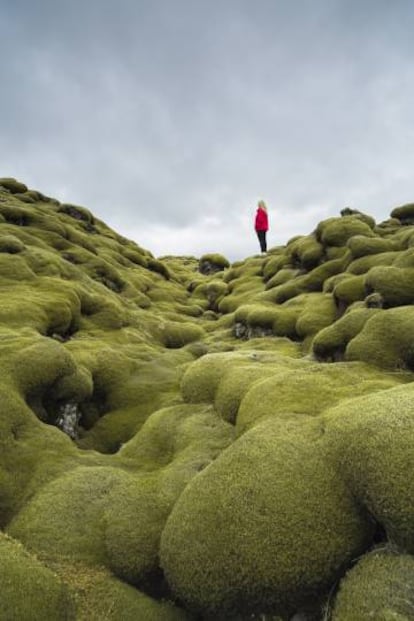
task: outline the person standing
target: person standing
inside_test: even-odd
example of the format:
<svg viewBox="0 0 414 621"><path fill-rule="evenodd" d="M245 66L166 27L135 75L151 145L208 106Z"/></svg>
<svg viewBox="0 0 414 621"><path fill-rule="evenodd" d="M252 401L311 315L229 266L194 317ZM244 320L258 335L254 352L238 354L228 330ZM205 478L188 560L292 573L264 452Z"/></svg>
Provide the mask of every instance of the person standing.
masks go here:
<svg viewBox="0 0 414 621"><path fill-rule="evenodd" d="M267 247L266 234L269 228L268 219L267 208L264 201L259 200L255 218L255 230L257 234L260 244L261 252L267 252Z"/></svg>

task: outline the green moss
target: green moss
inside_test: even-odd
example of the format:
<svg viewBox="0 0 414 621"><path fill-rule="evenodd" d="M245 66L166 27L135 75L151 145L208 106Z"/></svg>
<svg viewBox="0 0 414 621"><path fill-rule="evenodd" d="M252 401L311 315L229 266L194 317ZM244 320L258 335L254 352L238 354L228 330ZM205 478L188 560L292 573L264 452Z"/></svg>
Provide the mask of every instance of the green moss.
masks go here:
<svg viewBox="0 0 414 621"><path fill-rule="evenodd" d="M289 280L266 292L266 299L274 302L278 304L282 304L287 301L304 292L306 289L307 276L301 275L293 279Z"/></svg>
<svg viewBox="0 0 414 621"><path fill-rule="evenodd" d="M372 227L357 215L350 215L339 218L331 218L318 224L316 231L316 237L323 245L336 246L344 246L348 240L356 235L362 235L366 237L373 237Z"/></svg>
<svg viewBox="0 0 414 621"><path fill-rule="evenodd" d="M374 229L375 233L381 236L386 237L400 231L401 229L401 222L396 218L390 218L378 224Z"/></svg>
<svg viewBox="0 0 414 621"><path fill-rule="evenodd" d="M16 254L22 252L25 248L24 244L18 238L13 235L2 235L0 238L0 252L5 253Z"/></svg>
<svg viewBox="0 0 414 621"><path fill-rule="evenodd" d="M35 274L28 265L24 257L19 254L9 253L0 253L0 277L3 281L29 281L35 278Z"/></svg>
<svg viewBox="0 0 414 621"><path fill-rule="evenodd" d="M359 309L354 309L346 314L330 326L323 329L316 335L312 346L314 354L318 360L327 361L333 361L342 360L345 354L346 347L351 340L358 335L363 328L366 322L378 312L378 309L370 308L361 308Z"/></svg>
<svg viewBox="0 0 414 621"><path fill-rule="evenodd" d="M269 291L269 297L275 302L280 304L294 297L306 292L311 292L322 291L326 280L343 271L344 267L344 259L337 259L323 263L305 275L301 275Z"/></svg>
<svg viewBox="0 0 414 621"><path fill-rule="evenodd" d="M218 417L211 408L202 406L180 405L159 410L152 415L134 438L120 452L121 460L138 466L152 473L142 477L131 477L112 491L109 506L106 512L106 547L108 551L110 567L118 576L132 583L150 582L159 570L158 554L160 537L171 509L188 482L212 461L229 445L233 438L233 429Z"/></svg>
<svg viewBox="0 0 414 621"><path fill-rule="evenodd" d="M271 289L292 279L299 275L299 270L291 268L282 268L268 280L266 284L266 290Z"/></svg>
<svg viewBox="0 0 414 621"><path fill-rule="evenodd" d="M94 380L94 389L91 398L81 404L82 416L81 424L86 429L77 443L83 448L93 448L105 453L114 453L137 432L151 413L169 403L176 402L179 383L183 370L182 364L193 359L191 354L183 350L176 352L169 351L164 354L158 354L152 350L143 360L135 360L115 348L97 348L92 341L88 357L84 354L85 343L77 345L81 348L75 355L91 372Z"/></svg>
<svg viewBox="0 0 414 621"><path fill-rule="evenodd" d="M312 426L288 429L268 420L245 434L204 471L192 480L181 495L168 520L161 539L161 563L173 592L190 608L205 614L227 617L239 613L253 613L292 614L307 601L324 593L336 578L337 573L366 545L370 529L367 521L362 518L345 486L323 459L318 446L318 431Z"/></svg>
<svg viewBox="0 0 414 621"><path fill-rule="evenodd" d="M412 477L406 475L414 468L414 420L412 414L413 385L409 383L353 400L338 406L326 414L325 441L335 466L345 479L355 497L364 505L385 530L388 539L410 553L414 552L414 507L412 501L414 490Z"/></svg>
<svg viewBox="0 0 414 621"><path fill-rule="evenodd" d="M278 308L272 304L263 305L265 304L251 304L249 305L242 305L235 311L234 318L235 322L241 322L253 328L258 327L271 329L274 321L278 313Z"/></svg>
<svg viewBox="0 0 414 621"><path fill-rule="evenodd" d="M312 337L325 327L333 323L336 317L336 309L334 299L331 294L319 293L307 294L304 300L304 307L298 318L295 328L297 334L299 338L304 339L308 337Z"/></svg>
<svg viewBox="0 0 414 621"><path fill-rule="evenodd" d="M394 252L387 252L371 255L369 255L356 259L349 264L347 268L347 271L356 275L364 274L374 267L383 265L385 266L392 265L398 258L400 254L397 250Z"/></svg>
<svg viewBox="0 0 414 621"><path fill-rule="evenodd" d="M228 295L221 299L218 305L218 312L227 314L232 313L241 305L249 301L250 296L244 292L240 292L242 293Z"/></svg>
<svg viewBox="0 0 414 621"><path fill-rule="evenodd" d="M162 341L167 348L180 348L192 342L200 340L203 336L203 329L199 326L189 322L182 323L169 321L170 322L163 322L160 326L160 332Z"/></svg>
<svg viewBox="0 0 414 621"><path fill-rule="evenodd" d="M46 397L51 401L57 402L63 398L77 402L88 396L92 388L90 376L77 372L75 363L69 352L61 345L53 339L40 338L26 347L22 347L15 356L13 362L13 380L20 393L42 420L49 420L44 406ZM40 359L43 364L38 364Z"/></svg>
<svg viewBox="0 0 414 621"><path fill-rule="evenodd" d="M352 255L353 259L356 259L367 255L380 254L386 252L392 252L400 249L398 244L393 240L375 237L368 237L356 235L348 240L347 245Z"/></svg>
<svg viewBox="0 0 414 621"><path fill-rule="evenodd" d="M24 193L29 196L36 202L44 201L43 200L43 195L39 192L35 190L28 190L28 191Z"/></svg>
<svg viewBox="0 0 414 621"><path fill-rule="evenodd" d="M205 402L213 402L216 390L224 369L242 361L243 357L238 354L228 353L220 354L207 354L190 365L183 376L181 384L181 390L184 400L188 402L198 403ZM248 356L244 355L244 359Z"/></svg>
<svg viewBox="0 0 414 621"><path fill-rule="evenodd" d="M1 594L0 613L0 618L4 620L35 621L39 619L47 619L51 621L66 621L75 620L75 607L70 598L68 590L54 573L46 567L34 556L28 553L21 544L0 532L0 590Z"/></svg>
<svg viewBox="0 0 414 621"><path fill-rule="evenodd" d="M87 208L71 204L64 203L59 205L58 212L60 212L70 216L72 218L79 221L85 222L92 225L95 221L93 216Z"/></svg>
<svg viewBox="0 0 414 621"><path fill-rule="evenodd" d="M355 363L351 364L339 363L326 367L319 364L292 360L287 364L276 367L272 376L260 382L254 383L245 394L239 408L236 427L237 433L241 434L265 418L302 418L318 416L326 409L343 400L360 394L388 388L396 384L398 380L390 378L385 374L381 374L376 371L371 372L362 365Z"/></svg>
<svg viewBox="0 0 414 621"><path fill-rule="evenodd" d="M148 258L147 261L147 265L148 269L159 274L165 278L167 280L171 279L171 274L168 268L165 264L158 260L152 258Z"/></svg>
<svg viewBox="0 0 414 621"><path fill-rule="evenodd" d="M193 298L200 298L204 299L206 303L203 305L209 310L217 310L219 301L228 293L229 288L227 284L216 277L211 280L205 281L205 279L201 280L199 284L196 285L192 293Z"/></svg>
<svg viewBox="0 0 414 621"><path fill-rule="evenodd" d="M250 339L259 336L272 335L292 338L297 339L296 323L302 311L305 302L305 298L298 296L282 305L266 304L243 305L236 311L235 316L236 328L238 323L244 325L247 331L246 336Z"/></svg>
<svg viewBox="0 0 414 621"><path fill-rule="evenodd" d="M391 550L383 549L378 549L362 558L346 575L340 584L340 588L332 612L332 621L358 621L362 619L374 619L380 621L408 621L414 617L414 596L412 586L414 582L414 558L409 555L396 553Z"/></svg>
<svg viewBox="0 0 414 621"><path fill-rule="evenodd" d="M365 299L367 293L365 281L365 275L361 275L355 276L349 275L345 278L343 278L333 287L333 296L341 313L346 308L356 301Z"/></svg>
<svg viewBox="0 0 414 621"><path fill-rule="evenodd" d="M121 578L158 597L171 595L159 565L160 533L193 488L198 490L209 510L188 508L191 525L187 544L187 519L178 519L174 528L179 553L172 552L167 568L178 595L195 608L211 618L267 614L286 616L304 609L309 598L322 596L348 564L348 554L335 554L346 539L354 555L353 538L338 536L331 523L354 515L354 503L371 513L398 545L410 547L412 517L404 494L413 497L392 469L410 470L410 429L402 419L398 421L408 437L396 444L374 477L381 443L373 449L364 436L374 435L369 425L360 428L361 447L345 454L346 430L333 435L331 408L340 407L343 418L362 394L378 395L377 412L394 385L411 380L414 367L410 278L414 263L414 227L394 219L383 228L362 214L350 213L321 224L315 234L297 237L264 256L252 257L209 275L197 273L199 263L194 257L155 257L79 208L63 206L37 192L1 191L0 282L2 290L0 344L0 526L14 532L70 585L78 603L77 618L185 618L183 611L152 599L97 566L111 568ZM79 418L73 440L57 428L63 408L74 407ZM321 521L327 522L332 553L322 559ZM184 570L196 578L174 577L180 554L189 554ZM317 360L347 359L345 364L324 365L304 355L311 345ZM71 564L90 578L89 585L69 576ZM234 337L240 323L248 339ZM369 406L359 400L361 421ZM250 442L235 450L246 436ZM407 399L401 411L410 412Z"/></svg>
<svg viewBox="0 0 414 621"><path fill-rule="evenodd" d="M408 204L405 204L401 206L394 208L391 213L391 217L397 219L403 224L414 224L414 206L413 202ZM1 184L1 179L0 182Z"/></svg>
<svg viewBox="0 0 414 621"><path fill-rule="evenodd" d="M337 274L330 277L324 281L323 287L322 291L325 293L332 293L336 285L343 281L344 280L350 277L348 273L347 272L344 272Z"/></svg>
<svg viewBox="0 0 414 621"><path fill-rule="evenodd" d="M313 235L307 236L297 238L286 246L286 252L291 264L295 267L308 271L314 269L321 261L323 257L324 251L323 245L319 242L316 239Z"/></svg>
<svg viewBox="0 0 414 621"><path fill-rule="evenodd" d="M305 277L304 284L304 290L309 291L322 291L324 283L327 279L343 271L345 266L346 262L343 258L327 261L314 269Z"/></svg>
<svg viewBox="0 0 414 621"><path fill-rule="evenodd" d="M353 209L349 207L346 207L340 211L342 217L347 216L355 216L363 222L364 222L372 229L374 229L376 225L375 219L372 217L356 209Z"/></svg>
<svg viewBox="0 0 414 621"><path fill-rule="evenodd" d="M348 250L347 246L342 246L338 247L334 246L329 246L325 248L325 252L326 260L329 260L328 261L342 258L346 258L349 254L349 250Z"/></svg>
<svg viewBox="0 0 414 621"><path fill-rule="evenodd" d="M413 348L414 336L414 307L407 306L393 309L376 311L372 309L375 315L368 320L361 331L348 345L345 356L346 360L362 360L386 369L407 369L412 370L414 366L414 352Z"/></svg>
<svg viewBox="0 0 414 621"><path fill-rule="evenodd" d="M148 267L148 259L143 253L139 252L133 248L125 248L123 251L123 255L130 261L134 264L144 267Z"/></svg>
<svg viewBox="0 0 414 621"><path fill-rule="evenodd" d="M100 567L93 568L80 564L58 563L55 569L70 588L77 603L76 621L117 621L121 619L128 621L135 621L139 619L151 621L190 621L191 617L184 611L165 600L157 601L135 588L115 578L110 572Z"/></svg>
<svg viewBox="0 0 414 621"><path fill-rule="evenodd" d="M386 307L401 306L414 303L414 267L401 268L392 266L386 267L373 267L366 276L366 288L369 293L380 293Z"/></svg>
<svg viewBox="0 0 414 621"><path fill-rule="evenodd" d="M206 254L201 257L199 263L199 267L200 271L203 271L203 265L211 264L215 268L218 270L223 270L231 266L229 262L222 254L217 253L210 254Z"/></svg>
<svg viewBox="0 0 414 621"><path fill-rule="evenodd" d="M55 560L64 559L80 560L94 564L105 564L107 560L104 544L105 526L104 512L108 502L108 495L113 487L121 485L127 475L115 469L102 467L92 468L80 467L44 486L24 508L8 527L8 532L21 541L31 550Z"/></svg>
<svg viewBox="0 0 414 621"><path fill-rule="evenodd" d="M14 194L14 198L16 198L21 201L21 202L31 204L33 204L37 201L27 192L23 192L25 193L16 193Z"/></svg>
<svg viewBox="0 0 414 621"><path fill-rule="evenodd" d="M269 377L273 377L276 373L278 368L282 369L285 363L280 360L279 367L275 364L263 364L260 360L260 354L252 352L251 357L251 362L238 366L231 367L223 373L223 376L220 381L215 395L214 404L215 408L222 418L232 424L236 422L238 412L242 399L255 383Z"/></svg>
<svg viewBox="0 0 414 621"><path fill-rule="evenodd" d="M252 296L256 293L264 290L262 279L258 276L249 276L239 278L235 281L229 285L229 290L232 295L236 295L243 294L247 300L251 300Z"/></svg>
<svg viewBox="0 0 414 621"><path fill-rule="evenodd" d="M190 304L186 305L182 304L178 304L180 305L177 305L177 312L182 315L192 317L200 317L203 313L204 311L202 307L198 304Z"/></svg>
<svg viewBox="0 0 414 621"><path fill-rule="evenodd" d="M285 254L278 254L274 256L271 256L264 262L263 267L263 277L265 281L267 281L289 264L290 258ZM229 274L235 270L233 269L229 271Z"/></svg>
<svg viewBox="0 0 414 621"><path fill-rule="evenodd" d="M71 265L68 265L67 261L63 261L54 251L50 251L39 248L28 248L27 253L25 253L24 257L29 267L35 274L39 276L56 277L60 279L69 280L76 277L75 271ZM52 246L52 240L50 240L51 244Z"/></svg>
<svg viewBox="0 0 414 621"><path fill-rule="evenodd" d="M13 178L7 177L3 177L5 178L0 178L0 186L4 188L13 194L18 193L23 193L28 190L27 186L23 183L20 182Z"/></svg>
<svg viewBox="0 0 414 621"><path fill-rule="evenodd" d="M414 249L410 246L407 250L400 252L396 257L392 264L394 267L405 268L414 267Z"/></svg>
<svg viewBox="0 0 414 621"><path fill-rule="evenodd" d="M69 226L67 229L67 237L70 242L78 246L87 250L92 254L96 255L97 253L96 247L91 239L91 236L82 232L78 230L73 226Z"/></svg>

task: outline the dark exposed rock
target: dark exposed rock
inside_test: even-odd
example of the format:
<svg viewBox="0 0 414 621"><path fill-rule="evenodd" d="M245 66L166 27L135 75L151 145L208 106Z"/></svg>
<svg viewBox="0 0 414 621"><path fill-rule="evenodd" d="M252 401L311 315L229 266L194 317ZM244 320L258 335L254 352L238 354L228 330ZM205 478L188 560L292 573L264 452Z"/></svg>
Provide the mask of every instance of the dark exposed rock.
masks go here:
<svg viewBox="0 0 414 621"><path fill-rule="evenodd" d="M81 417L81 413L78 404L69 402L69 403L62 404L59 406L58 413L56 421L56 426L73 439L77 439L79 431L78 425Z"/></svg>

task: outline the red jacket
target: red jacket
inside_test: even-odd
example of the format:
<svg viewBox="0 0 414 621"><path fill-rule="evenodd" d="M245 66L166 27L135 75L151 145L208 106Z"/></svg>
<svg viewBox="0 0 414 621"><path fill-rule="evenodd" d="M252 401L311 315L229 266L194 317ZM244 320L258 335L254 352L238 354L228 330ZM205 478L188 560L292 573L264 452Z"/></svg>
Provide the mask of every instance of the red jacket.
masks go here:
<svg viewBox="0 0 414 621"><path fill-rule="evenodd" d="M263 208L258 207L257 209L255 221L255 230L258 231L267 231L269 227L268 224L268 217L267 212L262 209Z"/></svg>

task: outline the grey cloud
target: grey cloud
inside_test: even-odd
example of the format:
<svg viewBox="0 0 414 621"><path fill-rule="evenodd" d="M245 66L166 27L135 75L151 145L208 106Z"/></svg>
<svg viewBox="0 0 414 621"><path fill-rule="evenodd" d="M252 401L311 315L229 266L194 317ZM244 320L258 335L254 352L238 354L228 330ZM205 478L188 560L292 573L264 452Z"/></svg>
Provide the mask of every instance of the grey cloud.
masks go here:
<svg viewBox="0 0 414 621"><path fill-rule="evenodd" d="M331 215L350 203L383 220L394 205L411 199L413 80L413 57L410 26L414 9L409 1L366 0L363 4L354 0L278 2L274 0L211 2L192 0L55 2L2 2L0 80L5 87L0 98L0 115L3 120L0 147L5 154L3 173L23 178L26 183L65 200L85 204L109 224L138 236L135 241L175 238L179 254L180 232L183 239L189 226L194 228L194 252L216 238L235 256L251 252L251 235L235 214L250 222L257 198L266 198L278 224L275 239L279 244L295 233L309 233L322 213ZM205 225L206 213L218 219L217 229Z"/></svg>

